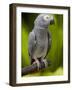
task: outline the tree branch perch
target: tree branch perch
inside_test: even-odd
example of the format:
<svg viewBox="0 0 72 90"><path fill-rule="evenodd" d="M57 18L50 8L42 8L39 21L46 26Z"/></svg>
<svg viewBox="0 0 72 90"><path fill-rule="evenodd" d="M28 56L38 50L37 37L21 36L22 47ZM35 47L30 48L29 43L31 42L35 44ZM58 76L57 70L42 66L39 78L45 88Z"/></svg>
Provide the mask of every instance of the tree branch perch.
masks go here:
<svg viewBox="0 0 72 90"><path fill-rule="evenodd" d="M41 65L39 70L38 69L37 64L36 63L31 65L27 67L22 68L22 72L21 70L22 73L22 76L25 75L36 72L40 70L45 69L46 68L44 63L42 62L41 61ZM47 60L48 66L50 66L50 62L48 61Z"/></svg>

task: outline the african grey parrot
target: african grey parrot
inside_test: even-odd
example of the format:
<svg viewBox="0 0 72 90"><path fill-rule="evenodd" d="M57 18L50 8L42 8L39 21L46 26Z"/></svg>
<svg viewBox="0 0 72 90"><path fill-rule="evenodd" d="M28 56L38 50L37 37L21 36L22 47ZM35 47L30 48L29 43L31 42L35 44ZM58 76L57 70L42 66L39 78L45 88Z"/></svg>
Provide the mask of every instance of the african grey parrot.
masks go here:
<svg viewBox="0 0 72 90"><path fill-rule="evenodd" d="M32 64L36 63L39 71L40 66L40 62L44 62L45 67L47 67L47 62L45 58L45 57L49 51L51 46L51 34L50 34L48 26L49 26L49 25L54 23L54 17L52 15L46 14L39 14L35 20L34 23L34 27L32 31L32 32L29 33L28 46L29 55L31 60L31 64Z"/></svg>

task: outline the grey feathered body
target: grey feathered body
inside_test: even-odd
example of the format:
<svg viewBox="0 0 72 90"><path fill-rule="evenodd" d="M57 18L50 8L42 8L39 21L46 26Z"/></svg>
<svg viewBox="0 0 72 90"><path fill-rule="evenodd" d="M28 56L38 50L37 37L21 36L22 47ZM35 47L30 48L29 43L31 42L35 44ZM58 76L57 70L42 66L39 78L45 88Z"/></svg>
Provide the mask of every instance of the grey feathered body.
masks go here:
<svg viewBox="0 0 72 90"><path fill-rule="evenodd" d="M53 23L50 21L53 21L53 17L47 17L47 18L43 16L46 16L46 14L40 14L36 19L34 22L34 27L32 31L32 32L29 33L29 36L28 49L31 60L31 64L34 62L32 61L39 59L37 58L42 58L42 60L43 60L45 56L46 56L50 49L51 45L51 37L50 33L48 29L48 25L49 27L50 23Z"/></svg>
<svg viewBox="0 0 72 90"><path fill-rule="evenodd" d="M42 29L38 28L34 28L32 31L31 33L30 31L29 38L29 55L30 55L32 59L37 58L44 58L46 56L48 49L48 45L49 47L48 42L48 34L47 30L44 30L48 28L40 28Z"/></svg>
<svg viewBox="0 0 72 90"><path fill-rule="evenodd" d="M40 57L44 58L46 55L48 47L48 37L47 30L43 29L37 29L36 31L36 29L32 31L35 33L36 37L36 42L37 40L36 47L36 48L33 54L33 58L34 57L40 58Z"/></svg>

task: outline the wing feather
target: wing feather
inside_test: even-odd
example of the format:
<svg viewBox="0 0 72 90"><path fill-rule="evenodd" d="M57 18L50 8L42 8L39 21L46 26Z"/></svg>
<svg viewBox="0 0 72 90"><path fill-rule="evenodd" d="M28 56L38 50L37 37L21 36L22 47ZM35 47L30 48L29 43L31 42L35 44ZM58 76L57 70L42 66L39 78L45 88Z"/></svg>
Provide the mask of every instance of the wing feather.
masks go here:
<svg viewBox="0 0 72 90"><path fill-rule="evenodd" d="M48 31L47 35L48 37L48 47L46 57L49 52L51 48L52 41L51 37L51 33Z"/></svg>
<svg viewBox="0 0 72 90"><path fill-rule="evenodd" d="M28 47L29 55L32 57L36 49L36 37L34 32L32 32L34 31L30 32L29 36Z"/></svg>

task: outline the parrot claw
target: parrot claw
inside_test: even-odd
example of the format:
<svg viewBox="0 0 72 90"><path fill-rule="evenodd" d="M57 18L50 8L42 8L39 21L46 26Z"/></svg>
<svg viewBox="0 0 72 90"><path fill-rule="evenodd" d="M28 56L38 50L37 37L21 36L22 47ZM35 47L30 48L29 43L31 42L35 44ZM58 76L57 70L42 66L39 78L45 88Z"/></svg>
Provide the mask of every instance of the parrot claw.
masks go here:
<svg viewBox="0 0 72 90"><path fill-rule="evenodd" d="M41 60L44 62L45 66L46 69L48 67L48 63L47 63L46 59Z"/></svg>
<svg viewBox="0 0 72 90"><path fill-rule="evenodd" d="M32 64L35 64L36 62L37 66L39 72L40 66L40 62L36 59L34 63Z"/></svg>

